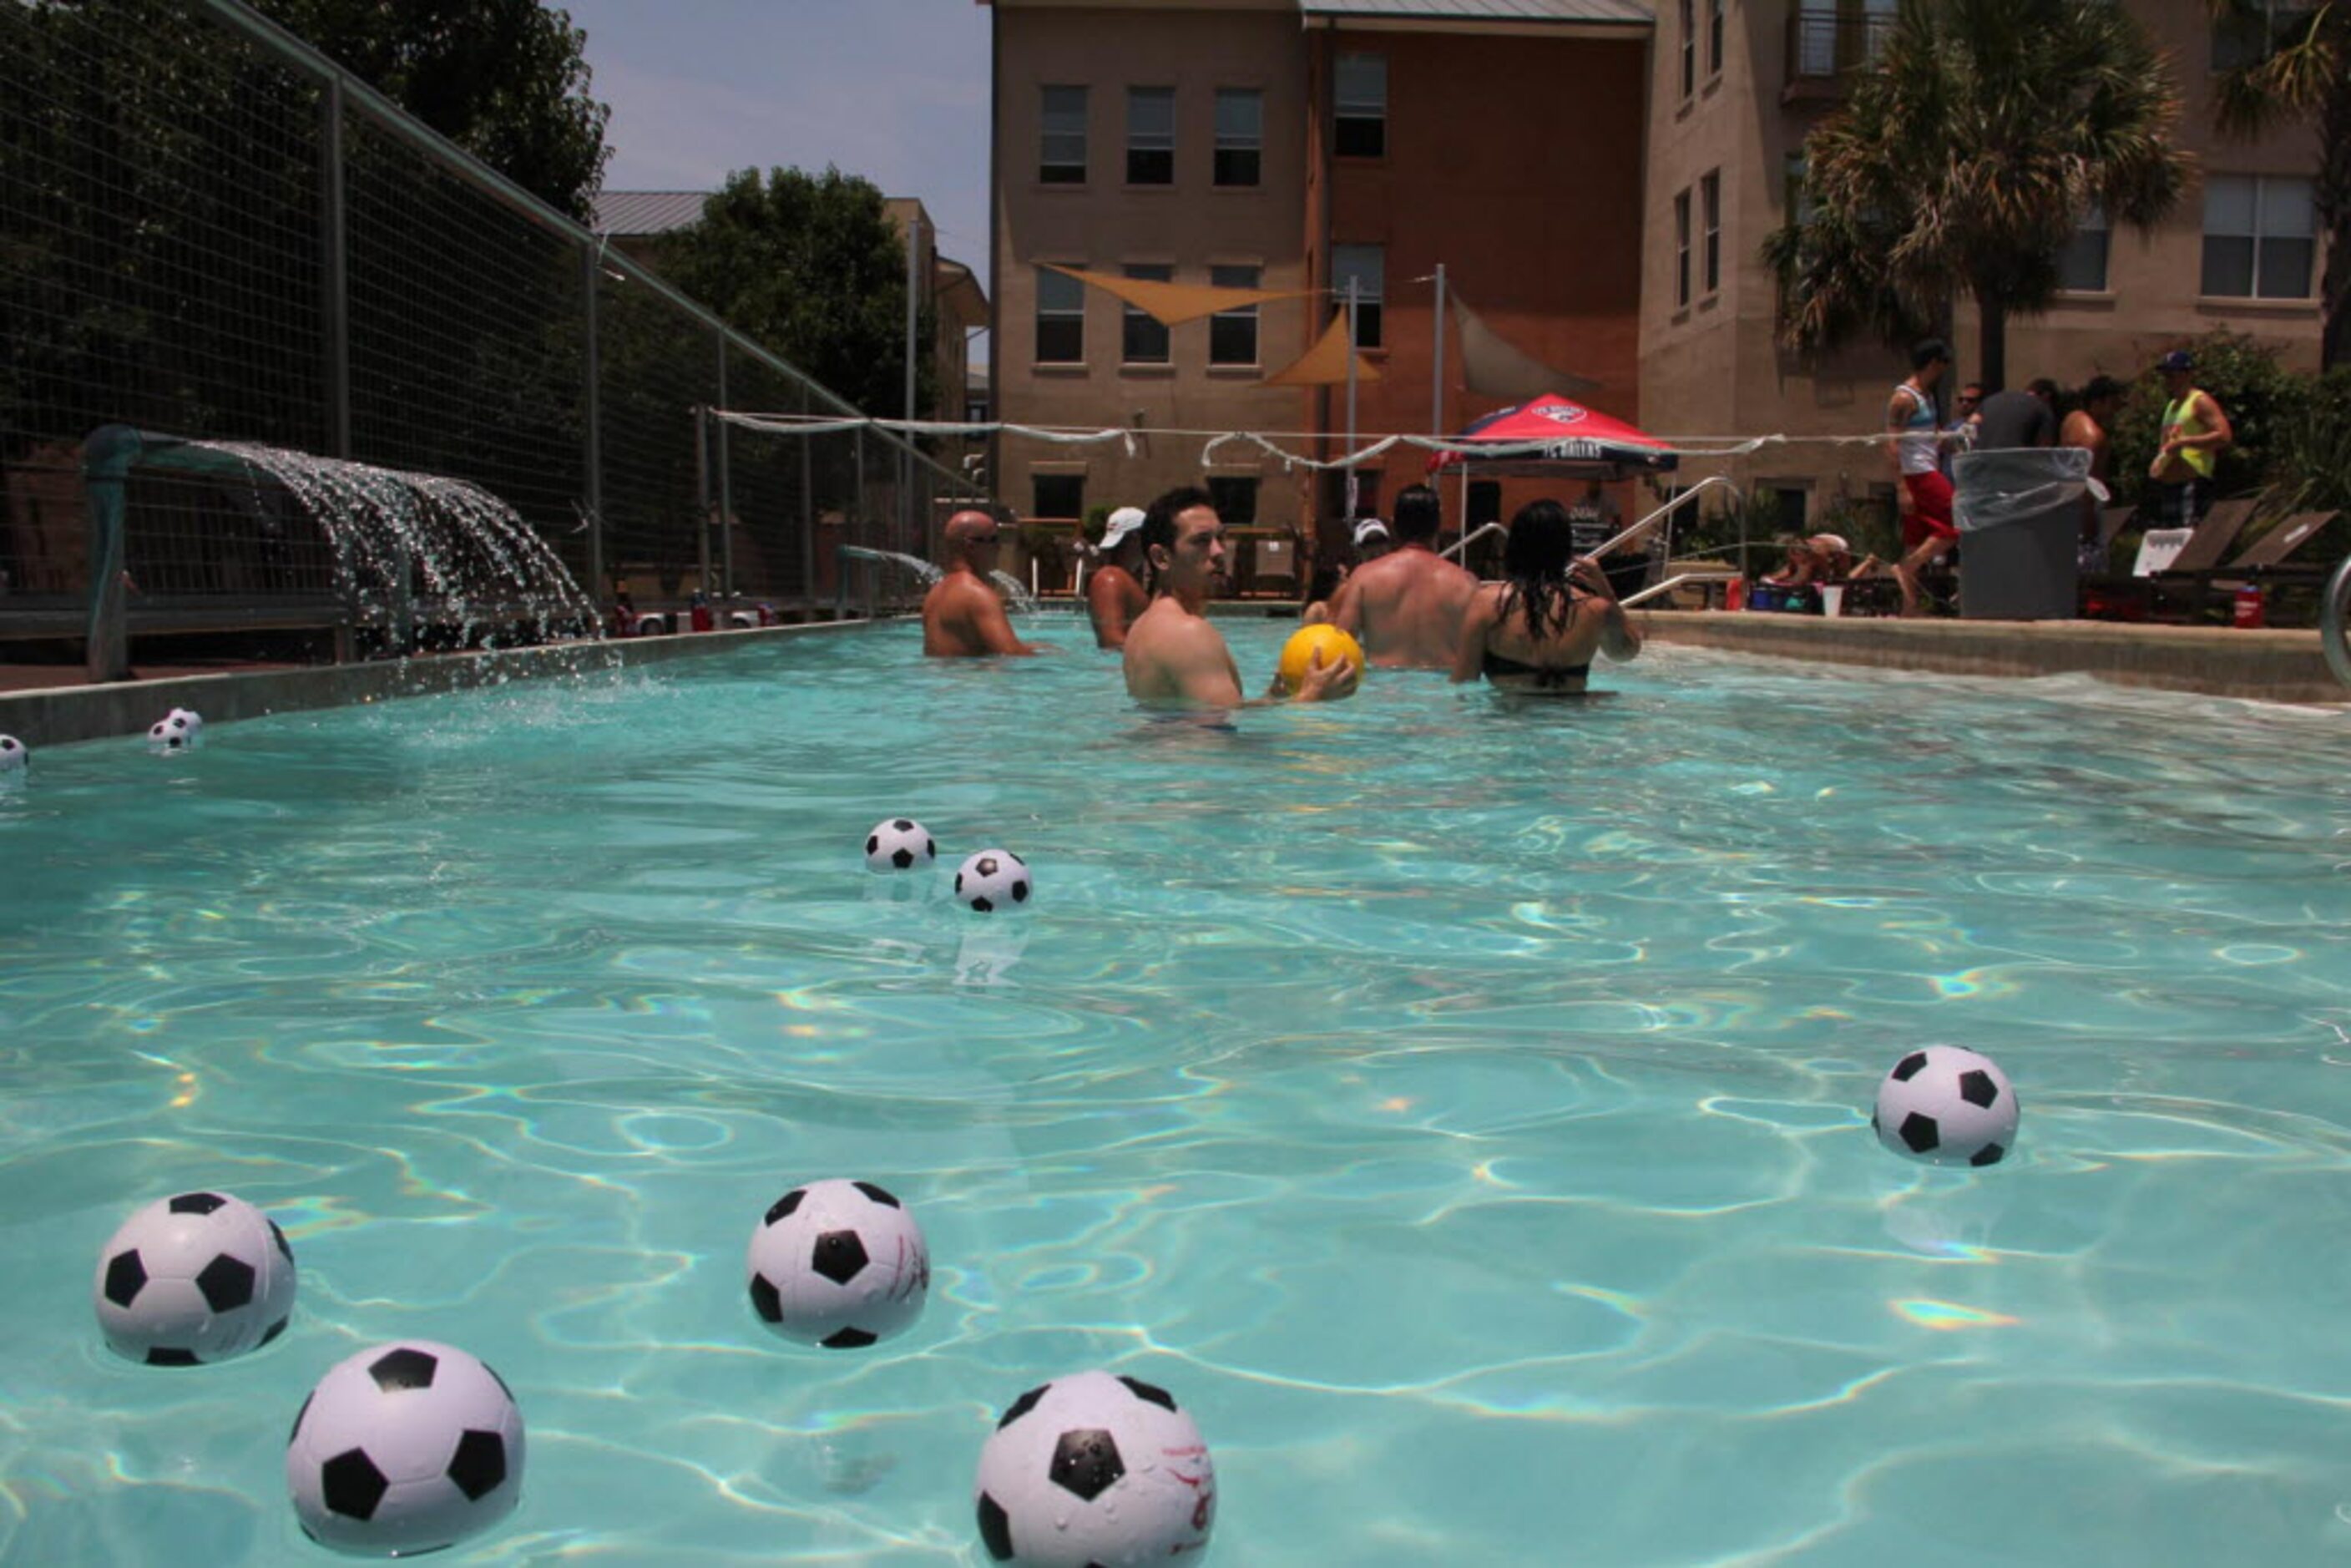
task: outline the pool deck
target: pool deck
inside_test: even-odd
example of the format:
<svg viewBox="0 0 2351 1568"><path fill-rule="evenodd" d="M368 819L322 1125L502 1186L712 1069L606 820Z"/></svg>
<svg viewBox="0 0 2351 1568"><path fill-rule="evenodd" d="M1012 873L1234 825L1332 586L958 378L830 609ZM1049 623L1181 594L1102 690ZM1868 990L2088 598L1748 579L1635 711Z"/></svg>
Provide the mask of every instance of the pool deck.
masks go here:
<svg viewBox="0 0 2351 1568"><path fill-rule="evenodd" d="M1980 676L2034 677L2082 673L2117 685L2280 703L2351 706L2351 692L2333 678L2313 631L2249 631L2084 622L2023 622L1850 619L1708 612L1635 612L1642 633L1657 641L1782 659ZM100 685L60 685L0 693L0 730L36 747L138 735L175 705L193 708L214 723L707 656L760 643L817 635L865 622L848 621L434 656L353 664L174 672L153 678ZM1275 614L1251 605L1229 610L1235 615Z"/></svg>

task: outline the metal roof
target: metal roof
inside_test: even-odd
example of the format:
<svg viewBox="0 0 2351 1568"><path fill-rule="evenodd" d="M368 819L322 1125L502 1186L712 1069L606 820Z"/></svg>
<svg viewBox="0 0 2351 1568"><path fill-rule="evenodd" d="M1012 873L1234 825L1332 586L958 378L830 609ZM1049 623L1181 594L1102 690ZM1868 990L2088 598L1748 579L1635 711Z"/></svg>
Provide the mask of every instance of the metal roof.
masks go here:
<svg viewBox="0 0 2351 1568"><path fill-rule="evenodd" d="M595 196L593 228L597 233L624 235L660 234L688 226L699 220L709 192L603 191Z"/></svg>
<svg viewBox="0 0 2351 1568"><path fill-rule="evenodd" d="M1353 17L1398 21L1591 24L1608 25L1653 25L1655 7L1639 0L1301 0L1301 11L1308 16Z"/></svg>

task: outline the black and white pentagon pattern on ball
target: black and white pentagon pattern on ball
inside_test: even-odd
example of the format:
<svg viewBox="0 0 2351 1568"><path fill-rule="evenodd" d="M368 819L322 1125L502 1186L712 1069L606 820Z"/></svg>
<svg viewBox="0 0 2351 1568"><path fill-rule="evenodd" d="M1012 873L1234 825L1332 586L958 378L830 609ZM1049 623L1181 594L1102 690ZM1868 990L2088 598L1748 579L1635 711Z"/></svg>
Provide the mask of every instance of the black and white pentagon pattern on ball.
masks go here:
<svg viewBox="0 0 2351 1568"><path fill-rule="evenodd" d="M930 1273L925 1236L912 1214L893 1194L870 1182L832 1179L792 1188L768 1207L750 1242L747 1258L747 1291L753 1311L762 1323L781 1337L830 1349L860 1349L903 1333L917 1320L926 1300Z"/></svg>
<svg viewBox="0 0 2351 1568"><path fill-rule="evenodd" d="M924 869L935 863L936 852L933 837L918 821L901 816L876 823L865 841L865 862L870 871L890 873Z"/></svg>
<svg viewBox="0 0 2351 1568"><path fill-rule="evenodd" d="M1216 1485L1213 1464L1196 1426L1165 1389L1138 1378L1095 1371L1064 1376L1019 1396L1005 1410L981 1452L975 1491L977 1526L988 1561L1054 1568L1147 1563L1197 1552L1206 1547L1214 1521Z"/></svg>
<svg viewBox="0 0 2351 1568"><path fill-rule="evenodd" d="M1032 893L1030 871L1023 859L1005 850L993 848L982 850L964 860L955 879L955 894L964 904L978 913L992 913L1025 905Z"/></svg>
<svg viewBox="0 0 2351 1568"><path fill-rule="evenodd" d="M319 1381L295 1418L285 1459L288 1490L304 1533L326 1545L348 1552L406 1555L444 1548L496 1524L513 1510L519 1499L525 1455L523 1417L508 1388L490 1367L461 1350L434 1341L407 1341L375 1346L336 1364Z"/></svg>
<svg viewBox="0 0 2351 1568"><path fill-rule="evenodd" d="M0 734L0 775L16 773L26 768L29 759L29 749L14 736Z"/></svg>
<svg viewBox="0 0 2351 1568"><path fill-rule="evenodd" d="M151 747L160 751L182 750L193 746L201 736L203 726L201 716L190 709L175 707L150 728L148 737Z"/></svg>
<svg viewBox="0 0 2351 1568"><path fill-rule="evenodd" d="M153 1202L132 1214L100 1249L93 1290L94 1308L108 1345L129 1359L160 1366L186 1366L227 1360L276 1340L288 1324L297 1290L297 1273L290 1249L279 1228L255 1207L224 1192L193 1191Z"/></svg>
<svg viewBox="0 0 2351 1568"><path fill-rule="evenodd" d="M1870 1122L1884 1146L1907 1158L1945 1166L1987 1166L2001 1162L2014 1146L2021 1112L2017 1096L2002 1071L1986 1056L1955 1046L1929 1046L1904 1054L1880 1083Z"/></svg>

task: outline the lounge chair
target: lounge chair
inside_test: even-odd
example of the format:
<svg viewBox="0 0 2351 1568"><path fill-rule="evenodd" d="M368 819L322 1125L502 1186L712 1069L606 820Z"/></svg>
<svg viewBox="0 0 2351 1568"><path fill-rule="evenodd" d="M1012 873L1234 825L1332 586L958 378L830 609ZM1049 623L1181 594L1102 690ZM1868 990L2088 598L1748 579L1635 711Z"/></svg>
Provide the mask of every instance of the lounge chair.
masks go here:
<svg viewBox="0 0 2351 1568"><path fill-rule="evenodd" d="M2155 612L2168 597L2179 598L2178 589L2195 580L2192 574L2210 572L2251 519L2256 502L2250 497L2216 502L2175 557L2163 569L2143 576L2111 574L2082 580L2081 587L2087 608L2108 618L2143 620Z"/></svg>
<svg viewBox="0 0 2351 1568"><path fill-rule="evenodd" d="M2296 564L2289 559L2342 515L2335 509L2323 509L2291 514L2262 533L2252 545L2225 565L2199 570L2183 570L2177 562L2161 576L2161 591L2167 596L2183 595L2189 600L2190 612L2199 614L2211 606L2213 599L2229 600L2248 580L2268 589L2282 587L2319 587L2335 563Z"/></svg>

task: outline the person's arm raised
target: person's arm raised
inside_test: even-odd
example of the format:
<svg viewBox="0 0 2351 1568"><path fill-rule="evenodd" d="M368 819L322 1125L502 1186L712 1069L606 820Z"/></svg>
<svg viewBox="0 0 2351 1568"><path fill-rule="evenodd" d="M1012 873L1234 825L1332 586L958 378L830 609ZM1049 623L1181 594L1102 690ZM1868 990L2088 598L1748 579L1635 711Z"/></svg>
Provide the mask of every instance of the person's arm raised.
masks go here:
<svg viewBox="0 0 2351 1568"><path fill-rule="evenodd" d="M1604 604L1601 649L1613 662L1627 662L1637 656L1641 647L1640 634L1631 626L1626 612L1615 597L1608 579L1596 561L1589 558L1579 558L1570 566L1570 579Z"/></svg>

